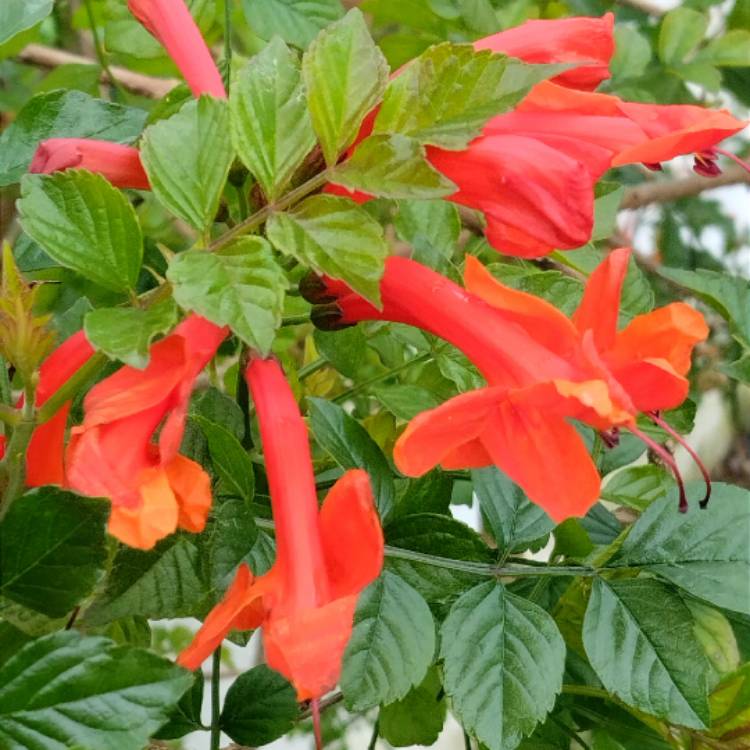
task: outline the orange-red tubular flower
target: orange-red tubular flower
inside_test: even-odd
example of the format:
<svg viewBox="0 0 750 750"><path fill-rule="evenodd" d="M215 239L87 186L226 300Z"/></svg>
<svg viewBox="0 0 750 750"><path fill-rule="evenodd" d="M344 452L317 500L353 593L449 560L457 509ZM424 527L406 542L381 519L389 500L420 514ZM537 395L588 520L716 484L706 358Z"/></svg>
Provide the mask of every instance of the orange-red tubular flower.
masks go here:
<svg viewBox="0 0 750 750"><path fill-rule="evenodd" d="M102 175L116 187L146 190L150 189L150 183L143 167L138 149L133 147L102 140L75 138L57 138L46 140L40 143L34 155L29 169L30 173L51 173L72 168L85 169Z"/></svg>
<svg viewBox="0 0 750 750"><path fill-rule="evenodd" d="M383 538L367 474L361 470L349 471L333 486L319 511L310 454L307 430L280 365L274 360L253 358L245 374L256 407L264 451L276 534L276 561L269 572L256 579L246 564L241 565L234 581L222 601L210 613L190 646L179 656L179 664L194 670L211 654L230 630L262 627L267 663L293 682L300 700L315 699L334 687L339 677L343 653L351 633L353 616L358 593L379 575L383 560Z"/></svg>
<svg viewBox="0 0 750 750"><path fill-rule="evenodd" d="M221 76L190 12L183 0L128 0L128 8L137 19L165 48L181 72L196 97L207 94L217 98L226 98L226 93Z"/></svg>
<svg viewBox="0 0 750 750"><path fill-rule="evenodd" d="M71 402L66 402L50 420L35 428L26 455L26 484L31 487L52 484L64 485L64 441L66 424ZM35 402L37 407L41 406L71 377L88 361L94 352L82 331L73 335L51 353L42 364L39 371L39 381L36 392ZM0 436L0 458L4 454L4 438Z"/></svg>
<svg viewBox="0 0 750 750"><path fill-rule="evenodd" d="M439 463L446 469L473 468L494 464L505 472L557 521L586 513L599 496L600 478L579 434L567 419L575 418L603 431L625 426L651 443L634 425L639 412L653 413L678 406L688 394L687 373L693 346L707 336L707 327L699 312L679 302L635 318L623 331L616 331L620 295L630 251L624 248L611 253L590 277L582 301L572 320L544 300L502 285L471 255L466 260L465 289L412 260L389 257L381 284L382 312L355 294L343 291L340 281L317 289L316 300L336 299L339 324L369 319L389 320L416 325L453 343L473 361L488 381L488 387L460 395L414 418L396 444L393 456L400 471L418 477ZM329 322L335 311L325 309Z"/></svg>
<svg viewBox="0 0 750 750"><path fill-rule="evenodd" d="M179 527L197 533L204 527L211 500L209 477L198 464L179 454L189 398L196 378L228 333L199 316L191 315L169 335L152 346L149 365L143 371L127 366L94 386L84 399L84 422L73 430L67 452L66 479L68 486L87 495L111 498L112 505L109 532L129 546L147 549ZM151 440L159 427L158 443Z"/></svg>

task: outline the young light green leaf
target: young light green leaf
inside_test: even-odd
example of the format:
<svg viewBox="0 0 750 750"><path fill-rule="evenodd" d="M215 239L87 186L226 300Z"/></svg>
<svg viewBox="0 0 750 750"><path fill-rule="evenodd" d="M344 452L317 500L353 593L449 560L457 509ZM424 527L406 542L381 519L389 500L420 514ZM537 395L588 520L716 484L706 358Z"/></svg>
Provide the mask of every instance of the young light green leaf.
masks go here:
<svg viewBox="0 0 750 750"><path fill-rule="evenodd" d="M429 607L419 594L398 576L387 570L360 595L354 618L353 632L344 655L341 685L347 707L351 710L360 711L382 703L387 704L404 697L411 688L422 681L435 655L435 627Z"/></svg>
<svg viewBox="0 0 750 750"><path fill-rule="evenodd" d="M104 177L81 170L70 170L50 175L25 175L21 185L21 199L17 204L24 230L58 263L79 273L86 278L112 291L123 292L134 288L139 274L143 253L142 235L134 209L122 193L111 185Z"/></svg>
<svg viewBox="0 0 750 750"><path fill-rule="evenodd" d="M240 675L228 689L220 719L221 728L232 740L245 746L258 747L269 743L287 733L292 727L299 711L294 687L281 675L265 665L259 665Z"/></svg>
<svg viewBox="0 0 750 750"><path fill-rule="evenodd" d="M378 510L382 519L386 518L393 507L395 492L391 470L387 460L379 447L357 420L351 417L337 404L318 398L308 398L312 431L317 441L336 461L344 469L363 468L369 473Z"/></svg>
<svg viewBox="0 0 750 750"><path fill-rule="evenodd" d="M417 140L400 134L370 136L357 146L352 156L333 169L331 182L353 190L363 191L375 196L399 199L416 198L426 199L437 198L454 193L457 187L429 164L426 158L424 148Z"/></svg>
<svg viewBox="0 0 750 750"><path fill-rule="evenodd" d="M457 208L453 203L443 200L406 200L399 202L397 215L394 221L394 227L399 238L412 246L412 259L438 270L443 269L456 250L461 228L461 223Z"/></svg>
<svg viewBox="0 0 750 750"><path fill-rule="evenodd" d="M242 4L245 16L253 31L263 39L270 39L276 34L289 44L304 49L314 39L318 32L342 16L344 12L340 0L264 0L260 3L256 0L243 0Z"/></svg>
<svg viewBox="0 0 750 750"><path fill-rule="evenodd" d="M740 666L741 660L737 640L729 620L719 610L686 596L684 600L694 619L694 632L706 655L712 672L711 687L721 678L734 671Z"/></svg>
<svg viewBox="0 0 750 750"><path fill-rule="evenodd" d="M382 228L368 213L348 199L327 195L318 195L307 199L292 211L272 215L267 225L267 237L282 252L292 256L317 271L342 280L370 301L379 304L379 284L388 250Z"/></svg>
<svg viewBox="0 0 750 750"><path fill-rule="evenodd" d="M226 325L246 343L266 356L270 350L277 329L281 322L285 292L288 286L287 277L274 258L269 244L261 237L245 237L216 252L211 253L199 250L191 250L180 253L173 257L167 271L167 278L172 284L175 299L181 307L196 312L221 327Z"/></svg>
<svg viewBox="0 0 750 750"><path fill-rule="evenodd" d="M19 33L33 26L43 20L51 13L53 6L53 0L5 0L0 5L0 44L4 44Z"/></svg>
<svg viewBox="0 0 750 750"><path fill-rule="evenodd" d="M297 58L278 37L274 37L265 48L242 68L234 79L230 96L230 108L233 142L240 158L259 182L268 200L273 201L279 197L297 169L316 143L315 136L307 109L306 97ZM266 3L253 3L255 7Z"/></svg>
<svg viewBox="0 0 750 750"><path fill-rule="evenodd" d="M54 633L29 643L0 669L0 746L9 750L51 750L64 747L79 750L142 750L150 736L167 720L169 713L192 683L192 674L165 659L142 649L116 645L107 638L85 637L73 630Z"/></svg>
<svg viewBox="0 0 750 750"><path fill-rule="evenodd" d="M82 497L52 486L32 490L14 502L0 524L0 594L17 603L51 617L63 617L91 592L103 573L107 556L106 523L109 513L109 504L103 500Z"/></svg>
<svg viewBox="0 0 750 750"><path fill-rule="evenodd" d="M605 580L598 578L594 582L583 625L583 643L592 666L606 689L630 705L649 714L692 728L704 728L709 722L708 693L708 662L694 632L694 619L679 594L655 579Z"/></svg>
<svg viewBox="0 0 750 750"><path fill-rule="evenodd" d="M690 510L683 514L678 511L676 489L663 499L653 502L636 522L622 546L607 564L612 567L629 566L644 566L688 592L720 607L750 615L750 591L748 587L750 568L750 494L742 488L714 482L711 502L705 510L698 507L704 488L702 483L689 484Z"/></svg>
<svg viewBox="0 0 750 750"><path fill-rule="evenodd" d="M750 67L750 29L733 29L711 40L699 53L696 59L700 61L723 67Z"/></svg>
<svg viewBox="0 0 750 750"><path fill-rule="evenodd" d="M658 41L658 54L662 62L668 65L675 65L684 62L687 57L700 43L704 39L709 20L707 15L688 7L678 7L666 14L661 23Z"/></svg>
<svg viewBox="0 0 750 750"><path fill-rule="evenodd" d="M226 101L204 96L197 100L189 101L175 114L150 126L145 131L141 145L141 157L155 195L165 207L199 231L206 231L213 221L234 154L231 143L229 109Z"/></svg>
<svg viewBox="0 0 750 750"><path fill-rule="evenodd" d="M464 728L492 750L510 750L518 745L550 711L561 688L565 657L565 644L551 616L538 606L509 592L500 583L488 582L475 587L459 598L450 610L441 630L441 655L444 660L444 683L446 692L452 700L452 709Z"/></svg>
<svg viewBox="0 0 750 750"><path fill-rule="evenodd" d="M378 102L387 84L388 66L383 55L373 41L361 12L354 8L342 19L324 29L311 44L303 58L302 71L307 90L309 109L314 129L318 136L326 163L331 166L337 162L339 156L356 138L361 123L365 116Z"/></svg>
<svg viewBox="0 0 750 750"><path fill-rule="evenodd" d="M641 511L646 509L652 502L665 496L668 491L674 486L674 480L662 467L651 464L627 467L608 478L602 490L601 497L606 500L631 507Z"/></svg>
<svg viewBox="0 0 750 750"><path fill-rule="evenodd" d="M470 141L480 135L482 127L491 117L511 109L533 85L561 71L560 65L530 65L487 50L476 52L472 46L446 42L430 48L391 80L386 91L383 103L374 125L374 133L399 133L411 136L423 143L456 150L465 148Z"/></svg>
<svg viewBox="0 0 750 750"><path fill-rule="evenodd" d="M152 341L157 335L166 333L176 324L178 316L177 307L173 299L170 298L147 308L100 308L87 313L84 320L84 329L88 340L93 347L103 352L108 356L140 369L145 368L149 360L149 348Z"/></svg>

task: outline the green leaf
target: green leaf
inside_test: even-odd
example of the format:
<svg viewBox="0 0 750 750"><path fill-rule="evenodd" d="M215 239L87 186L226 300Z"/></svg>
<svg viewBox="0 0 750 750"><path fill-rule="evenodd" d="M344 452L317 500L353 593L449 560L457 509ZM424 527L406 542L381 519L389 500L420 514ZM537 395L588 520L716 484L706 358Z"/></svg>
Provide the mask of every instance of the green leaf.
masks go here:
<svg viewBox="0 0 750 750"><path fill-rule="evenodd" d="M223 593L229 586L239 565L243 562L250 564L252 551L258 539L259 534L254 515L248 503L238 499L229 499L221 502L213 511L214 518L210 531L208 559L211 586L213 590ZM253 574L258 575L263 572L250 565Z"/></svg>
<svg viewBox="0 0 750 750"><path fill-rule="evenodd" d="M30 28L46 18L51 13L53 6L53 0L5 0L0 6L0 44L4 44L22 31Z"/></svg>
<svg viewBox="0 0 750 750"><path fill-rule="evenodd" d="M342 19L325 28L312 43L303 57L302 70L307 92L309 109L314 129L318 136L326 163L330 166L335 165L340 154L353 143L364 117L379 101L387 84L388 66L383 55L373 41L361 12L354 8Z"/></svg>
<svg viewBox="0 0 750 750"><path fill-rule="evenodd" d="M658 41L658 54L662 62L668 65L674 65L685 61L686 57L703 41L708 25L708 19L707 15L686 7L678 7L665 15L661 23Z"/></svg>
<svg viewBox="0 0 750 750"><path fill-rule="evenodd" d="M447 178L433 168L426 158L424 148L417 140L397 133L388 135L373 135L358 144L352 155L331 172L331 182L355 191L362 191L375 196L398 199L426 199L437 198L454 193L457 187Z"/></svg>
<svg viewBox="0 0 750 750"><path fill-rule="evenodd" d="M704 488L703 483L690 483L689 488L690 510L685 514L678 512L676 491L649 506L634 525L620 549L606 565L613 567L626 566L645 566L693 595L726 609L750 614L750 598L748 594L748 579L750 572L750 495L746 489L714 482L711 502L705 510L697 507Z"/></svg>
<svg viewBox="0 0 750 750"><path fill-rule="evenodd" d="M238 440L242 441L245 435L245 416L241 408L234 399L227 394L214 387L210 387L193 398L190 405L190 415L202 417L225 428L235 436Z"/></svg>
<svg viewBox="0 0 750 750"><path fill-rule="evenodd" d="M293 257L318 272L344 281L353 289L372 302L379 303L379 284L388 250L382 228L366 211L347 199L329 195L318 195L307 199L292 211L272 215L267 225L267 238L282 252Z"/></svg>
<svg viewBox="0 0 750 750"><path fill-rule="evenodd" d="M444 683L446 692L452 700L452 710L466 731L474 735L491 750L510 750L519 744L523 736L528 735L552 708L557 694L561 688L565 657L564 641L550 615L536 605L509 592L499 583L488 582L473 588L456 601L444 623L441 632L441 654L444 661Z"/></svg>
<svg viewBox="0 0 750 750"><path fill-rule="evenodd" d="M678 594L662 583L654 579L608 580L597 578L594 583L583 626L583 643L592 666L606 689L630 705L646 713L692 728L704 728L709 722L708 695L708 663L694 632L694 622L691 614Z"/></svg>
<svg viewBox="0 0 750 750"><path fill-rule="evenodd" d="M431 667L422 683L410 690L404 698L382 707L379 714L379 723L380 735L393 747L404 747L414 745L432 745L436 742L445 722L446 714L446 705L439 673L436 667Z"/></svg>
<svg viewBox="0 0 750 750"><path fill-rule="evenodd" d="M168 722L164 725L154 734L154 738L165 740L181 738L187 734L204 729L201 719L201 713L204 690L204 676L202 670L197 670L193 675L193 683L190 689L184 694L175 708L170 713Z"/></svg>
<svg viewBox="0 0 750 750"><path fill-rule="evenodd" d="M253 499L255 490L254 468L251 460L247 452L237 438L225 428L200 416L193 417L200 427L207 439L212 460L215 470L231 491L239 497L249 502Z"/></svg>
<svg viewBox="0 0 750 750"><path fill-rule="evenodd" d="M275 36L264 49L243 67L233 81L230 97L230 107L233 143L240 158L259 182L268 200L273 201L279 197L306 156L315 144L316 140L307 108L305 91L302 82L298 59L279 38ZM251 3L256 8L266 8L269 3Z"/></svg>
<svg viewBox="0 0 750 750"><path fill-rule="evenodd" d="M21 199L17 205L25 232L41 246L58 263L79 273L86 278L112 291L123 292L135 288L143 256L142 235L134 209L122 193L111 185L104 177L82 170L68 170L50 175L25 175L21 184Z"/></svg>
<svg viewBox="0 0 750 750"><path fill-rule="evenodd" d="M719 37L711 40L699 54L697 59L722 67L750 67L750 30L744 29L731 30Z"/></svg>
<svg viewBox="0 0 750 750"><path fill-rule="evenodd" d="M698 641L703 649L711 668L711 688L721 678L737 669L740 665L740 655L737 641L730 622L720 611L686 596L683 600L694 618L694 632Z"/></svg>
<svg viewBox="0 0 750 750"><path fill-rule="evenodd" d="M674 480L664 469L655 465L649 464L645 465L627 467L608 478L602 490L602 498L611 502L631 507L641 511L646 509L651 503L665 495L674 485Z"/></svg>
<svg viewBox="0 0 750 750"><path fill-rule="evenodd" d="M747 737L750 718L750 663L746 663L732 675L725 678L714 691L710 698L710 703L712 720L711 735L720 738L725 734L736 737L740 742ZM738 750L742 750L742 744L736 746Z"/></svg>
<svg viewBox="0 0 750 750"><path fill-rule="evenodd" d="M420 477L407 480L404 484L393 513L395 518L422 513L432 513L446 515L450 515L449 507L451 500L453 481L446 473L436 469Z"/></svg>
<svg viewBox="0 0 750 750"><path fill-rule="evenodd" d="M461 224L457 208L453 203L441 200L409 200L399 202L397 215L394 222L394 227L399 238L412 246L412 259L438 270L443 269L456 250L461 228Z"/></svg>
<svg viewBox="0 0 750 750"><path fill-rule="evenodd" d="M363 468L369 473L377 506L381 519L385 520L393 507L395 496L395 490L390 467L380 448L361 425L338 405L320 398L308 398L311 420L311 428L316 440L335 460L344 469Z"/></svg>
<svg viewBox="0 0 750 750"><path fill-rule="evenodd" d="M367 587L360 596L354 618L354 628L344 656L341 685L347 709L360 711L382 703L387 704L404 697L414 685L421 683L435 655L435 626L428 606L419 594L398 576L385 570L379 578Z"/></svg>
<svg viewBox="0 0 750 750"><path fill-rule="evenodd" d="M47 139L68 137L93 138L121 143L129 143L136 139L143 128L147 115L145 111L93 98L79 91L58 90L38 95L29 100L18 113L15 119L0 135L0 187L17 182L28 169L34 153L40 142Z"/></svg>
<svg viewBox="0 0 750 750"><path fill-rule="evenodd" d="M316 329L313 333L315 347L321 356L333 365L343 375L354 378L360 369L367 361L367 342L362 326L353 326L337 331L329 332Z"/></svg>
<svg viewBox="0 0 750 750"><path fill-rule="evenodd" d="M0 526L0 594L15 602L51 617L62 617L92 592L103 573L107 556L106 539L106 524L109 513L109 504L106 500L81 497L56 487L44 487L29 491L11 505Z"/></svg>
<svg viewBox="0 0 750 750"><path fill-rule="evenodd" d="M103 352L109 357L140 369L144 368L148 365L150 344L157 335L164 334L171 330L178 320L178 309L173 299L169 298L147 308L100 308L87 313L84 320L84 328L87 339L93 347Z"/></svg>
<svg viewBox="0 0 750 750"><path fill-rule="evenodd" d="M392 385L379 385L372 388L373 395L392 413L397 417L409 421L421 412L437 407L442 403L441 399L431 391L412 384L394 384Z"/></svg>
<svg viewBox="0 0 750 750"><path fill-rule="evenodd" d="M592 232L591 241L596 241L609 238L613 233L616 227L616 221L625 188L617 183L609 182L599 182L596 187L595 214L594 228Z"/></svg>
<svg viewBox="0 0 750 750"><path fill-rule="evenodd" d="M647 37L635 28L619 24L614 30L615 46L615 52L610 63L610 68L613 78L622 79L636 78L643 74L651 61L652 57L652 50L651 45Z"/></svg>
<svg viewBox="0 0 750 750"><path fill-rule="evenodd" d="M234 155L230 137L230 120L228 102L204 96L197 100L189 101L175 114L148 127L141 142L141 157L154 193L160 202L170 211L204 233L212 224Z"/></svg>
<svg viewBox="0 0 750 750"><path fill-rule="evenodd" d="M256 747L269 743L287 733L293 726L299 711L294 687L281 675L265 665L260 665L240 675L233 683L227 692L220 720L221 729L234 741L245 746Z"/></svg>
<svg viewBox="0 0 750 750"><path fill-rule="evenodd" d="M264 0L260 3L256 0L243 0L242 5L246 18L253 31L263 39L269 39L277 34L287 43L303 49L313 40L319 31L342 16L344 11L340 0Z"/></svg>
<svg viewBox="0 0 750 750"><path fill-rule="evenodd" d="M374 133L399 133L413 137L421 142L448 149L461 150L480 134L483 126L491 117L509 110L523 98L533 85L561 71L561 66L545 65L530 65L487 50L476 52L472 46L446 42L430 48L390 81L374 127Z"/></svg>
<svg viewBox="0 0 750 750"><path fill-rule="evenodd" d="M7 750L58 750L63 747L81 750L142 750L151 735L163 724L172 708L191 684L193 678L187 671L148 651L115 644L106 638L83 636L72 630L52 634L29 643L0 669L0 745Z"/></svg>
<svg viewBox="0 0 750 750"><path fill-rule="evenodd" d="M85 613L84 623L88 625L102 625L127 616L138 615L152 619L194 616L207 594L203 578L199 549L193 541L186 536L174 535L159 543L153 550L145 551L124 547L119 548L104 592Z"/></svg>
<svg viewBox="0 0 750 750"><path fill-rule="evenodd" d="M540 507L532 503L521 489L503 473L494 467L472 470L472 483L481 508L499 548L508 551L523 549L547 534L554 528L555 524Z"/></svg>
<svg viewBox="0 0 750 750"><path fill-rule="evenodd" d="M285 293L288 286L286 275L276 261L269 244L262 237L245 237L216 252L191 250L180 253L173 257L167 271L167 278L172 284L175 299L181 307L195 312L220 326L229 326L235 334L251 347L267 357L277 330L281 323Z"/></svg>

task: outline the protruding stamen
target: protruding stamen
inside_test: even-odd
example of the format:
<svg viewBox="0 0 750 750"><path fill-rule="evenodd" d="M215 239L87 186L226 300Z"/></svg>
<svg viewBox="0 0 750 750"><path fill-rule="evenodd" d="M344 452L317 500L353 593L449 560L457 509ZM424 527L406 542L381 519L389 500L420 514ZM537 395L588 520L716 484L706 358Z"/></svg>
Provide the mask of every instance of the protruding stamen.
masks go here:
<svg viewBox="0 0 750 750"><path fill-rule="evenodd" d="M655 441L632 424L627 427L631 432L641 439L653 453L657 455L671 470L679 488L679 511L683 513L687 512L688 508L688 504L684 481L674 458L664 447Z"/></svg>
<svg viewBox="0 0 750 750"><path fill-rule="evenodd" d="M712 490L711 478L707 468L693 448L687 442L683 437L656 412L648 413L649 418L666 432L680 445L681 445L692 458L702 474L706 487L706 492L703 499L700 502L700 508L706 508L710 499Z"/></svg>
<svg viewBox="0 0 750 750"><path fill-rule="evenodd" d="M313 722L314 733L316 746L316 750L323 750L320 714L319 699L316 698L311 701L311 711Z"/></svg>
<svg viewBox="0 0 750 750"><path fill-rule="evenodd" d="M618 446L620 442L620 431L618 427L613 427L609 430L599 432L600 437L608 449L612 449Z"/></svg>
<svg viewBox="0 0 750 750"><path fill-rule="evenodd" d="M713 149L717 154L721 154L732 160L739 165L746 171L750 174L750 164L741 158L734 154L718 147Z"/></svg>
<svg viewBox="0 0 750 750"><path fill-rule="evenodd" d="M696 173L706 177L713 178L723 173L717 162L718 158L718 153L714 148L705 150L694 155L694 162L693 169Z"/></svg>

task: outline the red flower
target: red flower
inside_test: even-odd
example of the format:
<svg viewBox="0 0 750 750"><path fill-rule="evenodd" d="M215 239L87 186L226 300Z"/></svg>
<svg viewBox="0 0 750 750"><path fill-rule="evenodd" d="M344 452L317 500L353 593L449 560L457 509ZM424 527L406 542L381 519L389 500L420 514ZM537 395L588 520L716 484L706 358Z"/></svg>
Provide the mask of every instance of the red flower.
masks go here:
<svg viewBox="0 0 750 750"><path fill-rule="evenodd" d="M226 92L219 72L195 22L183 0L128 0L128 8L137 19L165 48L181 72L196 97L206 94L219 98L226 98Z"/></svg>
<svg viewBox="0 0 750 750"><path fill-rule="evenodd" d="M634 424L639 412L653 413L679 405L688 393L687 373L693 346L708 335L702 315L680 302L635 318L622 332L616 330L620 294L630 252L622 249L612 252L589 279L583 299L572 320L544 300L511 289L498 282L471 256L466 257L465 290L412 260L389 257L381 285L382 313L354 293L347 293L338 282L318 291L317 299L335 296L341 324L370 319L390 320L418 326L451 342L470 358L488 381L488 387L457 396L440 406L416 416L399 439L394 452L395 463L406 475L419 476L438 464L449 469L497 465L556 520L586 513L599 496L600 478L579 434L567 419L576 418L599 430L626 427L654 445Z"/></svg>
<svg viewBox="0 0 750 750"><path fill-rule="evenodd" d="M226 331L193 314L185 320L169 335L152 346L150 363L144 371L127 366L94 386L84 399L85 418L82 425L73 429L67 453L66 478L68 486L87 495L109 497L112 503L109 531L121 541L132 546L147 549L179 527L194 532L202 531L211 502L210 479L199 465L178 453L191 392L196 378L226 336ZM160 426L158 444L152 443L152 436Z"/></svg>
<svg viewBox="0 0 750 750"><path fill-rule="evenodd" d="M102 175L117 187L146 190L150 189L149 181L141 162L138 149L128 146L110 142L91 139L69 138L55 138L41 142L37 148L29 169L30 173L51 173L72 168L85 169Z"/></svg>
<svg viewBox="0 0 750 750"><path fill-rule="evenodd" d="M262 627L267 664L287 677L296 688L299 700L319 697L338 682L343 653L350 636L356 600L360 591L379 575L383 560L383 538L367 474L361 470L349 471L338 481L318 510L307 431L282 370L276 361L254 358L247 367L246 378L255 402L262 439L276 532L276 560L270 571L257 579L244 563L221 603L211 611L190 647L181 654L178 663L195 670L216 648L230 630Z"/></svg>

